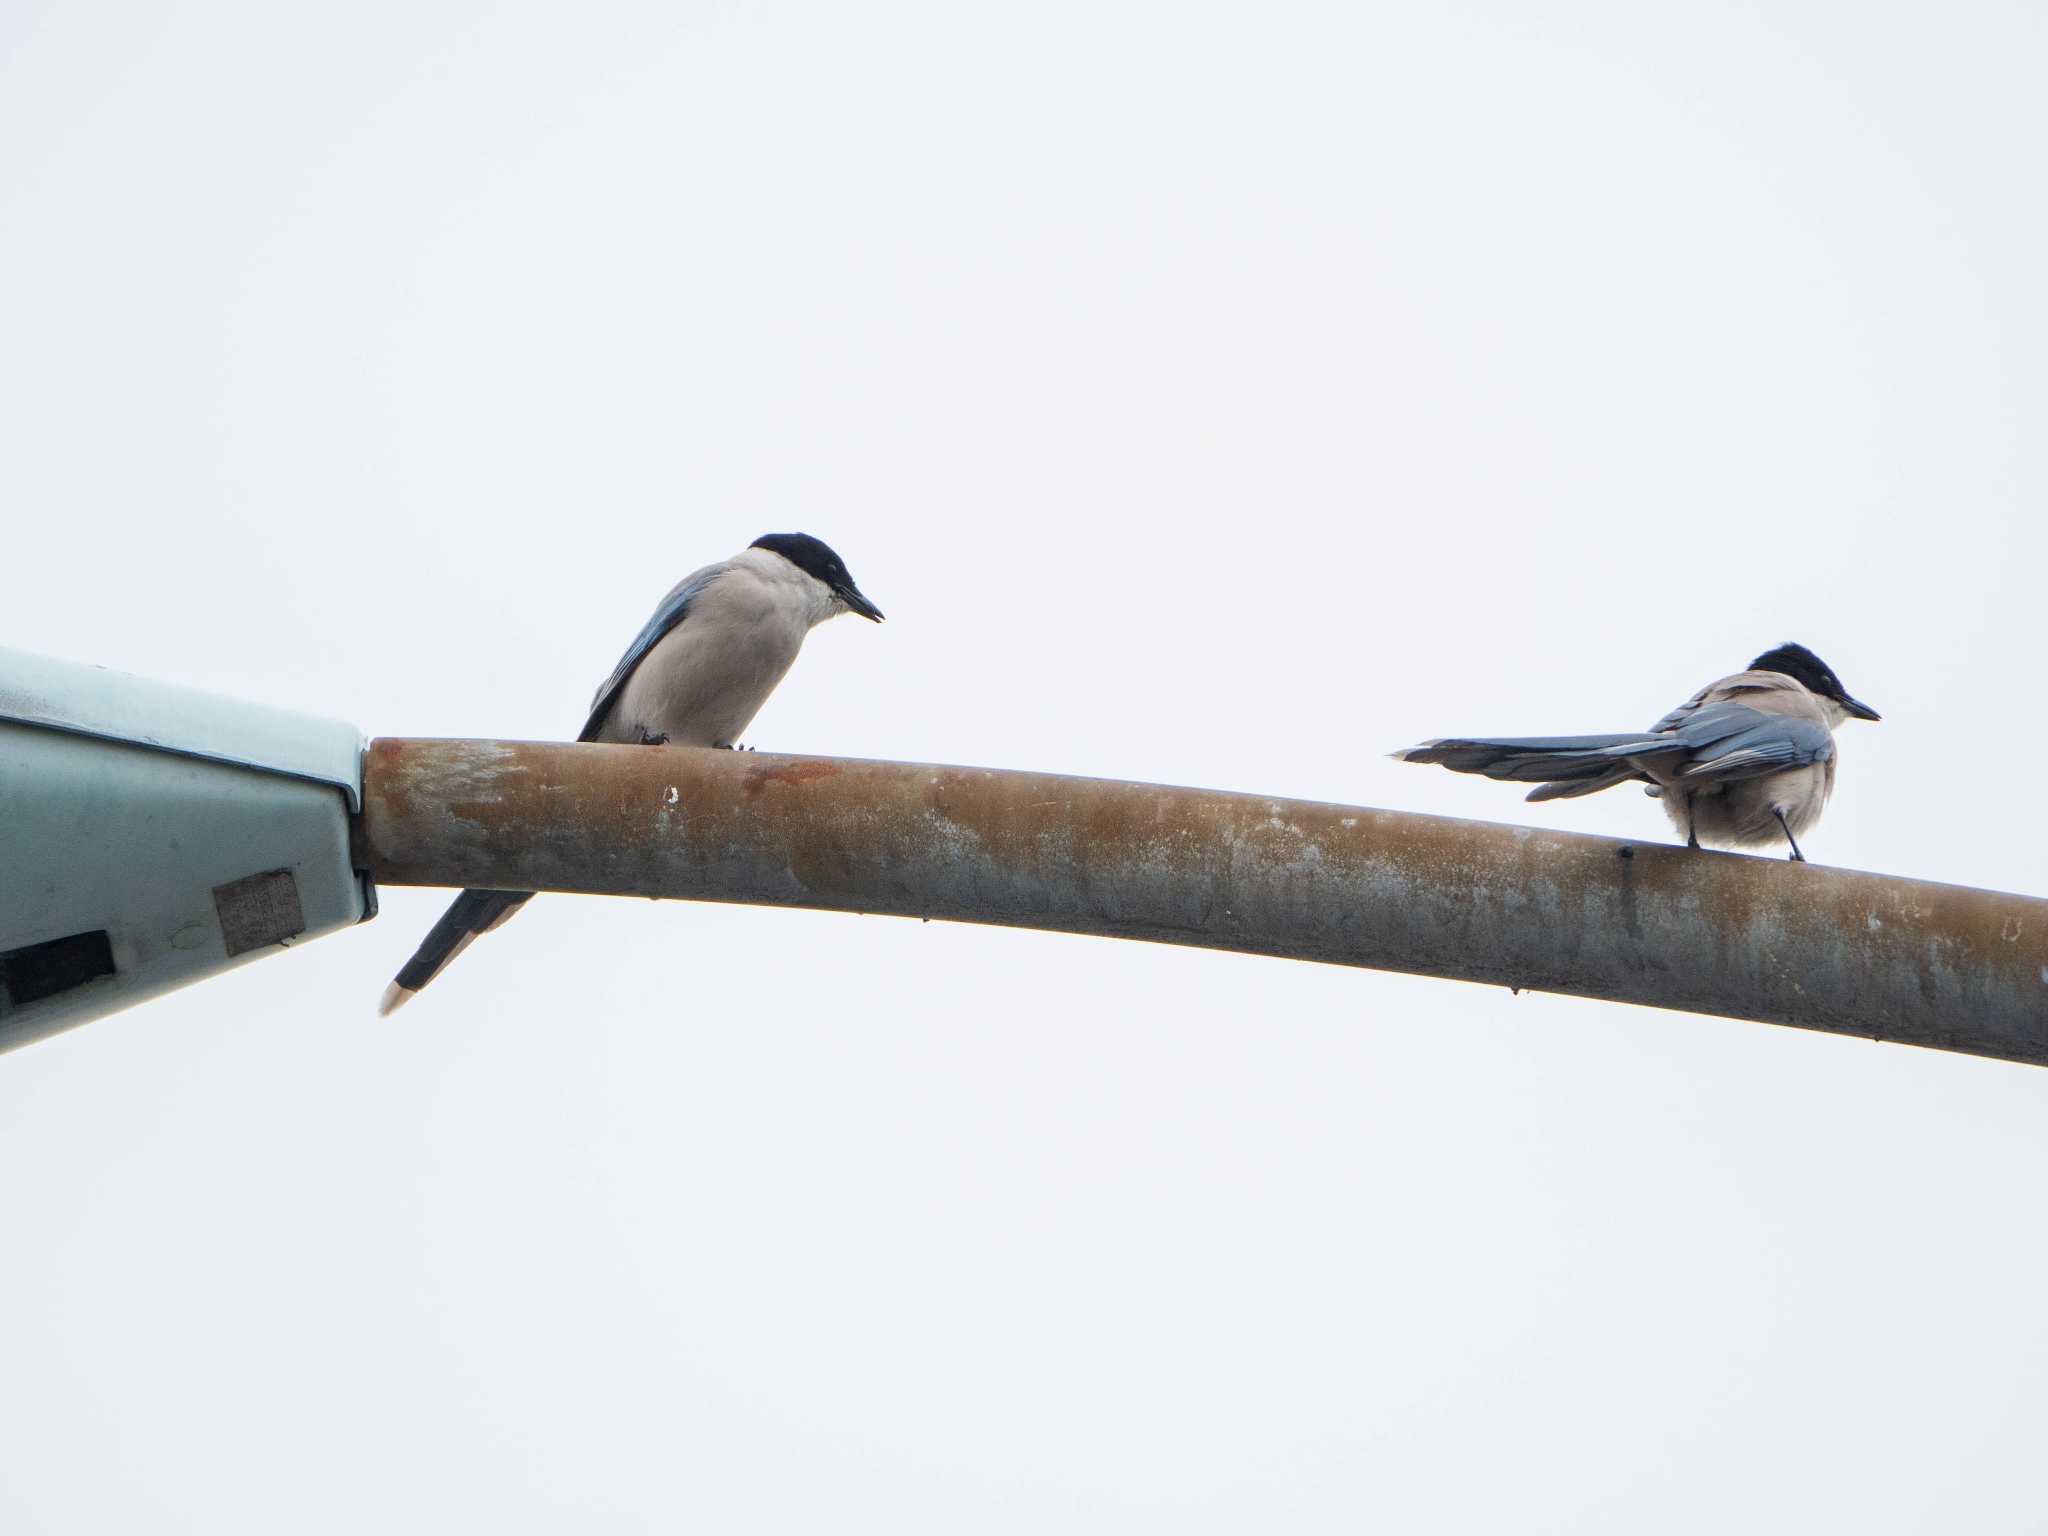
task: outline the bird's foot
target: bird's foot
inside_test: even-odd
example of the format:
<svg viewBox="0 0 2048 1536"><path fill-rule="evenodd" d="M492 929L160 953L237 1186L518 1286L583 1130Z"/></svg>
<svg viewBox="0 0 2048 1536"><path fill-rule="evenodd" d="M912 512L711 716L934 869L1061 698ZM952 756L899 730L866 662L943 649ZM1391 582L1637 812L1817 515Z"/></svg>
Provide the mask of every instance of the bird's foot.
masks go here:
<svg viewBox="0 0 2048 1536"><path fill-rule="evenodd" d="M667 733L650 734L642 728L640 735L641 745L656 746L668 745L669 737Z"/></svg>
<svg viewBox="0 0 2048 1536"><path fill-rule="evenodd" d="M744 751L749 752L755 750L752 746L743 746L739 744L725 744L726 749L738 752Z"/></svg>
<svg viewBox="0 0 2048 1536"><path fill-rule="evenodd" d="M1791 861L1807 862L1798 845L1783 811L1773 808L1773 814L1785 835L1791 851L1789 857Z"/></svg>

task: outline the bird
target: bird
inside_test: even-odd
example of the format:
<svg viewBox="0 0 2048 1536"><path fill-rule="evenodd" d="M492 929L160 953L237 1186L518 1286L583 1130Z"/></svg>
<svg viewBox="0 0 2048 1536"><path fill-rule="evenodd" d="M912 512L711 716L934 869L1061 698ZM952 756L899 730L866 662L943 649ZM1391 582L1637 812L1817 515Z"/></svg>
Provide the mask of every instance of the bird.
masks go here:
<svg viewBox="0 0 2048 1536"><path fill-rule="evenodd" d="M795 660L810 629L846 612L880 623L885 615L859 589L842 559L825 542L803 533L765 534L733 558L706 566L688 575L669 592L597 690L577 741L732 748ZM387 1016L415 996L478 936L504 924L532 897L532 892L471 889L460 894L383 993L378 1014Z"/></svg>
<svg viewBox="0 0 2048 1536"><path fill-rule="evenodd" d="M1694 850L1703 844L1736 848L1788 843L1792 860L1806 862L1797 840L1816 825L1833 788L1838 764L1833 731L1849 718L1877 722L1881 715L1849 694L1832 669L1805 645L1787 642L1759 655L1742 671L1715 680L1643 732L1567 737L1437 739L1391 754L1400 761L1435 764L1496 779L1538 784L1526 797L1531 802L1584 796L1629 781L1643 781Z"/></svg>

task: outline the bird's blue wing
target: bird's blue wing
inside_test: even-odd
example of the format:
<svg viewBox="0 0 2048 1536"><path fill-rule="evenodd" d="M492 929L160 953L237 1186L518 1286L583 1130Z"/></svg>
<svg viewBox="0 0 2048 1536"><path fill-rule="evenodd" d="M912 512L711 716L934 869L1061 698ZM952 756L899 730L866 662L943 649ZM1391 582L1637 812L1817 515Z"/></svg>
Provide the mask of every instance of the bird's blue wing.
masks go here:
<svg viewBox="0 0 2048 1536"><path fill-rule="evenodd" d="M1702 703L1709 689L1702 689L1685 702L1673 709L1649 728L1651 735L1663 735L1674 731L1693 717L1702 707Z"/></svg>
<svg viewBox="0 0 2048 1536"><path fill-rule="evenodd" d="M1768 728L1772 723L1785 719L1732 700L1696 705L1666 718L1673 723L1664 726L1659 734L1678 746L1696 755L1734 736Z"/></svg>
<svg viewBox="0 0 2048 1536"><path fill-rule="evenodd" d="M634 670L662 638L687 619L691 606L714 580L727 569L727 561L702 568L686 577L671 590L639 633L594 696L588 718L577 740L592 741L604 725L618 694Z"/></svg>
<svg viewBox="0 0 2048 1536"><path fill-rule="evenodd" d="M1835 755L1832 735L1824 723L1806 718L1770 715L1748 710L1760 718L1754 723L1696 748L1691 759L1680 768L1679 777L1686 782L1726 782L1749 778L1828 761Z"/></svg>
<svg viewBox="0 0 2048 1536"><path fill-rule="evenodd" d="M1701 706L1696 700L1667 716L1652 732L1610 739L1597 755L1610 758L1651 759L1686 755L1697 757L1715 748L1716 744L1747 732L1765 729L1780 717L1768 715L1751 707L1726 700Z"/></svg>

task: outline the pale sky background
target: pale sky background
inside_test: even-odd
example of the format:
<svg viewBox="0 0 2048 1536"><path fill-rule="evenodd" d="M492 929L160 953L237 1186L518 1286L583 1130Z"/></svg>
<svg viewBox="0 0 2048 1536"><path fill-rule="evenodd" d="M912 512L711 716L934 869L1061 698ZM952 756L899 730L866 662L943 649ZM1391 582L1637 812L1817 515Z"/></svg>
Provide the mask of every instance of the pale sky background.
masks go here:
<svg viewBox="0 0 2048 1536"><path fill-rule="evenodd" d="M1 643L353 720L368 733L561 737L667 586L771 529L831 541L891 621L824 628L749 735L762 748L1067 770L1668 838L1657 807L1631 790L1557 807L1382 755L1435 733L1631 729L1781 639L1810 642L1886 720L1844 730L1840 792L1808 850L1818 862L2048 894L2038 815L2048 401L2048 26L2038 5L129 5L11 0L0 12ZM379 921L0 1060L0 1527L12 1534L127 1530L2024 1532L2048 1529L2048 1072L1783 1029L1274 960L847 916L546 897L389 1023L373 1003L446 898L391 890ZM2024 766L2026 815L1954 782L1956 758L1994 741Z"/></svg>

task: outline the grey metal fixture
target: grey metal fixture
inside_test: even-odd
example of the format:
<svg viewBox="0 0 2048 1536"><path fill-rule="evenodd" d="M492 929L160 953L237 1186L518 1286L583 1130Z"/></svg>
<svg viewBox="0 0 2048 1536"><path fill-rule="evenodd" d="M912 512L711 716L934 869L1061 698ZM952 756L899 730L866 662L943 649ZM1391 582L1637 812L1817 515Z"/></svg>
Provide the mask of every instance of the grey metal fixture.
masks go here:
<svg viewBox="0 0 2048 1536"><path fill-rule="evenodd" d="M0 1050L18 1046L364 919L375 911L372 889L350 864L349 819L360 806L361 735L353 726L179 688L108 670L0 649Z"/></svg>

